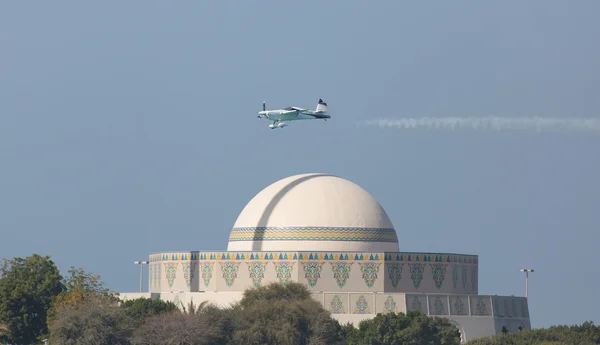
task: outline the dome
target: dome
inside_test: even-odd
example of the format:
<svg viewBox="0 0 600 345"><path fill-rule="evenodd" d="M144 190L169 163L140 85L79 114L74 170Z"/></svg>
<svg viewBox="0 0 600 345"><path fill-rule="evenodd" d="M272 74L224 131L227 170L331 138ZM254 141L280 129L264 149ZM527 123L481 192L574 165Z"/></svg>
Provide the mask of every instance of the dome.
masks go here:
<svg viewBox="0 0 600 345"><path fill-rule="evenodd" d="M369 193L353 182L333 175L312 173L292 176L280 180L270 185L257 194L245 207L237 218L229 238L228 251L345 251L368 252L399 252L398 240L395 230L384 209Z"/></svg>

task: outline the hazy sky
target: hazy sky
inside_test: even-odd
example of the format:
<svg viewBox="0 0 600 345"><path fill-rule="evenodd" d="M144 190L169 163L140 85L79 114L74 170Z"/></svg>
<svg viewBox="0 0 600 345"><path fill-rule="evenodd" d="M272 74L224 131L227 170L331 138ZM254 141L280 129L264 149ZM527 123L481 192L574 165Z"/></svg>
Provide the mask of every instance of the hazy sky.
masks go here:
<svg viewBox="0 0 600 345"><path fill-rule="evenodd" d="M537 270L530 277L530 309L533 327L579 323L589 319L598 323L600 273L596 252L600 238L600 134L559 132L395 129L356 126L357 120L410 117L479 116L600 117L600 24L597 19L600 3L596 0L562 1L470 1L414 2L394 1L318 1L160 2L156 1L38 2L3 1L0 5L0 257L50 254L65 274L71 264L101 275L109 287L122 292L138 290L139 271L133 260L147 259L152 251L225 250L230 229L246 203L265 186L286 176L309 172L332 173L354 181L376 197L388 213L398 233L401 250L478 254L480 259L480 294L525 295L524 266ZM313 109L321 96L328 103L333 120L297 122L282 130L268 130L268 122L255 118L263 100L271 107L295 105Z"/></svg>

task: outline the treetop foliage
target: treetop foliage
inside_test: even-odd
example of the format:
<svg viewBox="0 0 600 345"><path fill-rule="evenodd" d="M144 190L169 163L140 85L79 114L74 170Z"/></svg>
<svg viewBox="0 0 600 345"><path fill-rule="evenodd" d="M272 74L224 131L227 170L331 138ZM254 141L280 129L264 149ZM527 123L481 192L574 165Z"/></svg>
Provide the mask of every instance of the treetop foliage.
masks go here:
<svg viewBox="0 0 600 345"><path fill-rule="evenodd" d="M48 313L48 324L51 324L55 317L57 312L62 308L69 306L76 306L87 298L100 295L112 298L116 301L118 300L109 289L105 288L103 283L99 275L88 273L81 268L72 267L68 270L69 276L60 280L65 288L57 295L53 304Z"/></svg>
<svg viewBox="0 0 600 345"><path fill-rule="evenodd" d="M353 345L365 344L374 345L398 345L402 344L417 345L460 345L460 335L459 330L446 319L435 317L430 317L418 311L409 311L405 314L401 313L378 314L375 318L363 321L359 325L358 329L354 331L347 325L351 334L348 338L348 344Z"/></svg>
<svg viewBox="0 0 600 345"><path fill-rule="evenodd" d="M252 307L252 305L261 301L291 301L306 300L311 298L309 289L302 284L294 282L284 284L271 283L267 285L253 288L244 291L243 296L239 304L244 308Z"/></svg>
<svg viewBox="0 0 600 345"><path fill-rule="evenodd" d="M35 254L25 258L4 259L0 271L1 275L0 282L0 324L2 329L0 333L0 340L7 341L17 345L28 344L39 340L46 335L48 328L46 322L47 313L57 295L66 289L61 280L61 276L57 267L50 257Z"/></svg>
<svg viewBox="0 0 600 345"><path fill-rule="evenodd" d="M131 318L135 326L138 326L147 318L154 315L170 312L178 310L177 306L173 303L169 301L164 301L159 299L137 298L138 299L128 300L120 304L126 311L126 315Z"/></svg>

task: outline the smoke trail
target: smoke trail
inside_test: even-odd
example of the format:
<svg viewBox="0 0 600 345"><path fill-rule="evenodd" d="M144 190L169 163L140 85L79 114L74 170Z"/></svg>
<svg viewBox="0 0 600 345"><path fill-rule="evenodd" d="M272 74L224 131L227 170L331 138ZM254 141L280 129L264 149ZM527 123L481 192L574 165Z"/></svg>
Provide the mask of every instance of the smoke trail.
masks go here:
<svg viewBox="0 0 600 345"><path fill-rule="evenodd" d="M494 131L511 130L534 130L540 132L546 131L565 132L572 131L600 133L600 119L583 119L553 118L531 117L511 118L495 117L450 117L434 118L430 117L368 120L362 121L358 124L383 128L415 129L420 128L439 130L453 130L465 128L477 130L490 130Z"/></svg>

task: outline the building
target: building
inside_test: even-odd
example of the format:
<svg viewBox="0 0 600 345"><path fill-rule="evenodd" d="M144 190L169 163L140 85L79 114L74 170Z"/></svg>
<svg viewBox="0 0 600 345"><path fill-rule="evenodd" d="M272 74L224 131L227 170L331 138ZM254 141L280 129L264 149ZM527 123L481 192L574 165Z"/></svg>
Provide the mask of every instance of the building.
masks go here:
<svg viewBox="0 0 600 345"><path fill-rule="evenodd" d="M530 328L528 305L525 297L478 295L478 256L470 254L415 252L400 251L397 234L391 221L383 208L368 192L349 180L326 174L303 174L285 178L270 185L258 193L242 210L231 231L227 251L194 251L154 253L149 258L149 293L121 293L122 298L152 297L183 304L210 301L223 306L240 299L245 289L275 281L296 281L307 285L313 296L342 323L351 322L357 325L361 320L374 317L378 313L403 312L416 309L433 316L446 317L459 328L464 341L501 333L503 328L511 332Z"/></svg>

